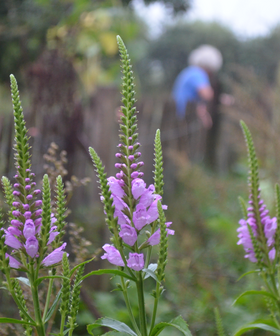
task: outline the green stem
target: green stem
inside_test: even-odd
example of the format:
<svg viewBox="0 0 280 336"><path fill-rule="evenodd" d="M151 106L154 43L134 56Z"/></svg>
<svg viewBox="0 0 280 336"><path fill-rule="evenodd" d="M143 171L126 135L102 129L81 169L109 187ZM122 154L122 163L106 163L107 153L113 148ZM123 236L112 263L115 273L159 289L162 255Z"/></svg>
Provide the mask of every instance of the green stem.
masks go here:
<svg viewBox="0 0 280 336"><path fill-rule="evenodd" d="M141 334L137 324L134 317L131 307L130 302L128 297L127 288L124 282L123 276L122 278L121 276L121 280L123 292L124 298L126 305L130 318L131 321L136 332L138 336L141 336Z"/></svg>
<svg viewBox="0 0 280 336"><path fill-rule="evenodd" d="M55 279L50 279L48 289L46 300L46 302L43 315L43 320L44 322L47 314L47 313L50 301L52 289L53 284L54 280Z"/></svg>
<svg viewBox="0 0 280 336"><path fill-rule="evenodd" d="M29 322L34 323L34 326L36 326L36 322L32 319L18 300L13 288L9 274L6 272L5 274L8 285L8 288L15 302L19 308L22 313L24 314L28 321L31 321Z"/></svg>
<svg viewBox="0 0 280 336"><path fill-rule="evenodd" d="M61 321L60 328L60 332L59 336L63 336L63 334L65 323L65 319L66 317L65 312L62 312L61 315ZM70 335L70 330L69 333Z"/></svg>
<svg viewBox="0 0 280 336"><path fill-rule="evenodd" d="M147 336L147 328L146 317L145 306L144 295L143 284L142 273L140 270L139 275L139 279L136 283L137 287L138 299L139 306L139 310L140 324L141 336Z"/></svg>
<svg viewBox="0 0 280 336"><path fill-rule="evenodd" d="M38 291L38 287L33 285L36 279L34 277L34 265L30 265L31 267L30 266L31 273L29 278L30 282L32 295L33 301L34 309L36 324L36 328L38 335L39 336L46 336L45 331L44 324L41 315L39 299Z"/></svg>
<svg viewBox="0 0 280 336"><path fill-rule="evenodd" d="M159 293L160 285L157 281L156 287L156 291L154 303L152 319L151 323L150 332L151 333L154 327L157 313L157 310L159 298Z"/></svg>

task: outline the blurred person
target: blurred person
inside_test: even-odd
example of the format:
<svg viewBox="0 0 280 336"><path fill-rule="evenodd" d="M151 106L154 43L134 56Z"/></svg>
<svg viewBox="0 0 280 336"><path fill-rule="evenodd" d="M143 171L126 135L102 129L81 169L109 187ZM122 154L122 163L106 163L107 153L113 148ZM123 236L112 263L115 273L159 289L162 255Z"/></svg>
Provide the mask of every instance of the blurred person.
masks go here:
<svg viewBox="0 0 280 336"><path fill-rule="evenodd" d="M190 161L200 161L204 158L206 134L213 126L213 119L209 110L209 105L213 102L215 94L211 82L222 65L223 61L220 51L211 45L202 45L191 52L188 59L189 66L181 71L175 81L172 94L176 105L176 113L180 127L187 127L187 150Z"/></svg>

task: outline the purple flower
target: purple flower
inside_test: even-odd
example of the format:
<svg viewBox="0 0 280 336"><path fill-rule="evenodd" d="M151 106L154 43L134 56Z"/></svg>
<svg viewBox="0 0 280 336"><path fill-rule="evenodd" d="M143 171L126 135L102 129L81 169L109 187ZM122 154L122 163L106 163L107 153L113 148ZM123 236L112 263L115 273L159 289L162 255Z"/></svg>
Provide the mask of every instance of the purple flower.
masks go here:
<svg viewBox="0 0 280 336"><path fill-rule="evenodd" d="M154 234L152 234L148 240L149 245L154 246L154 245L158 245L160 241L160 229L159 229L157 230L156 230ZM167 232L167 236L170 235L174 235L175 231L173 230L168 229L168 227L173 223L171 222L167 222L165 223L167 227L166 232Z"/></svg>
<svg viewBox="0 0 280 336"><path fill-rule="evenodd" d="M18 228L12 226L8 228L7 231L11 234L15 236L19 236L22 235L21 229L20 231Z"/></svg>
<svg viewBox="0 0 280 336"><path fill-rule="evenodd" d="M12 220L11 221L11 225L18 227L24 224L18 220L14 219Z"/></svg>
<svg viewBox="0 0 280 336"><path fill-rule="evenodd" d="M35 236L30 236L32 237L27 238L25 245L25 248L28 255L33 258L35 257L38 251L39 247L38 241Z"/></svg>
<svg viewBox="0 0 280 336"><path fill-rule="evenodd" d="M22 214L21 213L19 210L15 210L13 211L12 212L13 216L18 217Z"/></svg>
<svg viewBox="0 0 280 336"><path fill-rule="evenodd" d="M246 253L245 258L249 258L253 262L257 262L254 251L253 245L251 239L249 230L247 226L248 224L252 229L252 231L257 240L260 234L259 230L255 216L253 205L252 197L250 194L249 206L247 210L248 212L248 220L241 219L239 222L240 226L237 230L239 240L237 244L242 244ZM260 219L262 226L261 230L262 230L267 240L266 243L269 248L270 246L269 257L272 261L275 257L275 250L273 246L275 242L274 237L276 232L277 226L277 218L270 218L269 213L263 200L261 200L259 194L259 204L258 202L259 209Z"/></svg>
<svg viewBox="0 0 280 336"><path fill-rule="evenodd" d="M119 251L113 246L108 244L105 244L102 248L104 249L106 253L102 256L101 255L101 259L106 259L112 264L119 266L124 266L124 263L121 256Z"/></svg>
<svg viewBox="0 0 280 336"><path fill-rule="evenodd" d="M127 261L127 266L132 269L136 271L139 271L143 269L144 267L144 256L143 254L133 253L129 253L129 259Z"/></svg>
<svg viewBox="0 0 280 336"><path fill-rule="evenodd" d="M267 239L267 245L270 246L274 244L274 237L277 227L277 219L276 217L272 218L273 219L268 218L265 220L264 229L265 236Z"/></svg>
<svg viewBox="0 0 280 336"><path fill-rule="evenodd" d="M150 185L141 196L141 197L139 201L143 206L148 207L151 205L154 200L155 196L154 194L155 190L155 189L154 185Z"/></svg>
<svg viewBox="0 0 280 336"><path fill-rule="evenodd" d="M115 209L114 215L115 219L117 216L118 220L118 224L121 225L126 224L130 224L130 220L129 220L128 216L125 215L121 210Z"/></svg>
<svg viewBox="0 0 280 336"><path fill-rule="evenodd" d="M137 230L141 230L148 222L149 218L145 207L141 204L139 203L136 207L136 209L133 214L133 221L134 225Z"/></svg>
<svg viewBox="0 0 280 336"><path fill-rule="evenodd" d="M57 220L53 213L51 215L51 225L52 227ZM41 220L43 219L39 218L37 219L41 219Z"/></svg>
<svg viewBox="0 0 280 336"><path fill-rule="evenodd" d="M269 258L270 260L274 260L276 255L276 250L274 246L270 251L269 254Z"/></svg>
<svg viewBox="0 0 280 336"><path fill-rule="evenodd" d="M8 254L6 252L5 257L8 258L9 258L9 266L12 268L18 269L22 267L21 263L19 261Z"/></svg>
<svg viewBox="0 0 280 336"><path fill-rule="evenodd" d="M47 245L51 244L54 240L55 238L59 233L60 232L55 231L57 232L53 232L57 229L57 226L52 226L54 227L51 227L49 238Z"/></svg>
<svg viewBox="0 0 280 336"><path fill-rule="evenodd" d="M66 248L66 243L63 243L60 247L56 249L52 252L46 257L43 259L42 264L45 266L50 266L59 263L62 259L64 252L65 246ZM67 252L67 256L69 255Z"/></svg>
<svg viewBox="0 0 280 336"><path fill-rule="evenodd" d="M118 197L121 198L123 197L125 193L120 184L120 181L114 177L112 176L107 179L108 181L109 188L111 192L113 195Z"/></svg>
<svg viewBox="0 0 280 336"><path fill-rule="evenodd" d="M134 198L135 199L137 200L143 194L146 189L146 183L141 179L137 178L132 181L132 194Z"/></svg>
<svg viewBox="0 0 280 336"><path fill-rule="evenodd" d="M28 239L30 237L35 236L35 226L33 220L29 219L27 219L24 225L23 234L26 239Z"/></svg>
<svg viewBox="0 0 280 336"><path fill-rule="evenodd" d="M27 219L30 219L32 215L31 211L27 211L24 213L24 217Z"/></svg>
<svg viewBox="0 0 280 336"><path fill-rule="evenodd" d="M120 236L124 242L125 243L131 246L133 246L137 240L137 234L135 228L129 225L125 224L123 224L122 226L121 224L121 229L119 233Z"/></svg>
<svg viewBox="0 0 280 336"><path fill-rule="evenodd" d="M10 233L7 231L6 230L5 239L5 244L15 249L20 249L22 247L22 243L15 237Z"/></svg>

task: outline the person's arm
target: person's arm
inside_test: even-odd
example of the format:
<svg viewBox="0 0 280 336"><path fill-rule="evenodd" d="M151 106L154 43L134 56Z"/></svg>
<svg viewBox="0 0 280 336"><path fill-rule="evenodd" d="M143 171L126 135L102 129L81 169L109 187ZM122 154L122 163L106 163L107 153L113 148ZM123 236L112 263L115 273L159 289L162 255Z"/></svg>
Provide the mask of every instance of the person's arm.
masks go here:
<svg viewBox="0 0 280 336"><path fill-rule="evenodd" d="M206 101L207 101L207 102L212 100L214 95L214 93L212 87L210 85L206 85L208 86L205 86L198 88L198 94L201 100Z"/></svg>

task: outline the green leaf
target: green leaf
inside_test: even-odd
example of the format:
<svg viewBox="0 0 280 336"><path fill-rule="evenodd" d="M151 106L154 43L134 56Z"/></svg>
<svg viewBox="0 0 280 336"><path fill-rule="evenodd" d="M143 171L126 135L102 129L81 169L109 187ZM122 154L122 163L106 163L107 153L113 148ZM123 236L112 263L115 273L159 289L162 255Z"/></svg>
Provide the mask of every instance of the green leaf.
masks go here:
<svg viewBox="0 0 280 336"><path fill-rule="evenodd" d="M260 329L273 332L275 334L280 335L280 330L273 327L267 324L263 323L250 323L252 324L247 324L238 329L234 334L234 336L239 336L243 334L248 331L255 329Z"/></svg>
<svg viewBox="0 0 280 336"><path fill-rule="evenodd" d="M79 267L88 263L94 260L95 258L94 256L92 259L88 260L85 261L80 264L76 265L70 272L70 278L74 273Z"/></svg>
<svg viewBox="0 0 280 336"><path fill-rule="evenodd" d="M175 328L182 332L185 336L192 336L187 324L180 315L169 322L162 322L158 324L155 326L150 334L150 336L156 336L160 334L163 330L165 328L170 326Z"/></svg>
<svg viewBox="0 0 280 336"><path fill-rule="evenodd" d="M73 328L70 328L66 329L63 333L63 335L65 335Z"/></svg>
<svg viewBox="0 0 280 336"><path fill-rule="evenodd" d="M116 336L120 335L118 331L111 331L109 332L108 332L102 335L103 336Z"/></svg>
<svg viewBox="0 0 280 336"><path fill-rule="evenodd" d="M87 327L87 331L92 335L94 335L91 331L96 328L103 326L105 326L113 329L120 332L133 336L137 336L137 334L132 330L124 323L110 318L100 318L93 324L88 325Z"/></svg>
<svg viewBox="0 0 280 336"><path fill-rule="evenodd" d="M276 301L277 301L277 298L272 294L269 292L265 291L249 290L251 291L247 291L243 293L234 301L232 305L236 304L239 300L240 299L245 296L250 295L263 295L271 298Z"/></svg>
<svg viewBox="0 0 280 336"><path fill-rule="evenodd" d="M44 276L37 279L34 283L35 286L37 286L45 279L53 279L57 278L69 280L69 279L63 276L59 276L57 275L55 276Z"/></svg>
<svg viewBox="0 0 280 336"><path fill-rule="evenodd" d="M237 280L237 282L243 278L245 276L250 274L262 272L260 271L262 270L258 269L256 270L249 271L240 276Z"/></svg>
<svg viewBox="0 0 280 336"><path fill-rule="evenodd" d="M122 277L126 278L135 282L138 280L134 277L127 275L125 272L117 270L109 269L103 269L99 270L93 271L89 273L84 276L83 276L81 280L83 280L92 275L96 275L109 274L118 275Z"/></svg>
<svg viewBox="0 0 280 336"><path fill-rule="evenodd" d="M30 282L28 278L20 277L15 278L20 281L26 285L30 287L31 287Z"/></svg>
<svg viewBox="0 0 280 336"><path fill-rule="evenodd" d="M145 273L146 273L144 277L144 279L147 279L148 277L152 277L154 280L160 284L160 281L158 279L156 274L152 270L148 268L145 268L141 270Z"/></svg>
<svg viewBox="0 0 280 336"><path fill-rule="evenodd" d="M36 324L31 322L27 322L22 320L18 320L13 318L10 318L0 317L0 323L7 323L18 324L29 325L36 326Z"/></svg>
<svg viewBox="0 0 280 336"><path fill-rule="evenodd" d="M62 294L60 288L60 290L57 295L52 305L47 314L44 323L45 321L45 323L49 321L49 320L53 314L60 299Z"/></svg>

